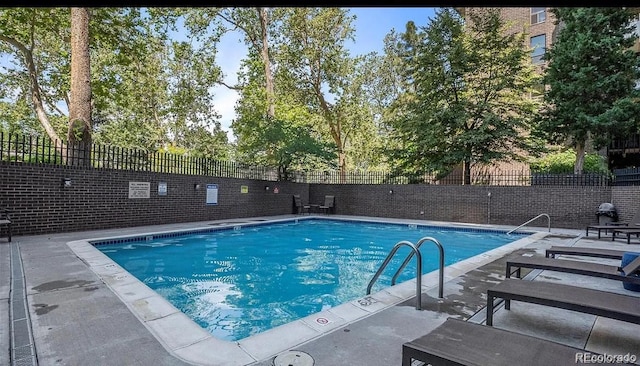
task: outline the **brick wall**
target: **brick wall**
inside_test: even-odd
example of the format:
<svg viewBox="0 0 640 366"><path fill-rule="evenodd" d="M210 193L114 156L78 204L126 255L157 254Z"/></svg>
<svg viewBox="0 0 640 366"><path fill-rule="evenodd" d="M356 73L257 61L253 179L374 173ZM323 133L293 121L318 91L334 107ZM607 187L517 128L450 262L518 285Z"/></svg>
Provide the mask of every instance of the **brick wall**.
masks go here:
<svg viewBox="0 0 640 366"><path fill-rule="evenodd" d="M308 195L308 185L291 183L198 176L110 170L98 170L68 167L25 165L18 163L0 163L0 207L11 209L14 223L13 227L15 235L63 232L107 228L260 216L277 215L293 212L293 194ZM151 182L150 198L128 199L129 181L138 182ZM218 205L206 205L206 184L219 184ZM167 182L167 196L158 196L158 182ZM72 178L72 187L62 188L62 180L66 177ZM241 193L241 185L248 185L248 194ZM273 193L276 186L280 189L278 194ZM201 184L197 191L194 184ZM266 191L264 186L269 186L270 190Z"/></svg>
<svg viewBox="0 0 640 366"><path fill-rule="evenodd" d="M485 224L519 225L541 213L549 213L553 227L583 229L587 224L597 222L596 209L602 202L611 202L617 207L621 220L628 220L640 207L640 187L578 187L544 186L520 187L495 186L411 185L339 185L307 184L168 174L34 165L1 162L0 167L0 208L11 209L15 235L38 234L182 222L189 222L287 214L294 212L292 194L300 194L304 202L322 204L326 195L336 195L336 214L462 222ZM150 199L128 199L129 185L131 181L151 183ZM219 184L218 205L206 205L206 184ZM158 196L158 182L167 182L168 192L166 196ZM66 177L72 178L72 187L62 188L62 180ZM547 220L541 219L532 225L545 226ZM247 194L240 193L243 185L249 186ZM279 193L274 193L274 187L279 187ZM197 190L193 187L197 184L202 186Z"/></svg>
<svg viewBox="0 0 640 366"><path fill-rule="evenodd" d="M494 186L490 187L474 186L423 185L380 185L376 186L358 185L327 185L313 184L310 188L310 199L312 203L322 202L324 195L336 195L336 214L419 219L476 223L483 224L519 225L542 213L550 214L552 227L573 228L583 229L587 224L597 222L596 212L599 205L612 200L612 191L623 187L573 187L551 186L510 187ZM620 210L626 214L632 201L623 203L619 198ZM546 226L548 222L543 218L531 224L537 226Z"/></svg>
<svg viewBox="0 0 640 366"><path fill-rule="evenodd" d="M640 186L619 186L613 188L611 202L616 207L620 221L629 221L640 209Z"/></svg>

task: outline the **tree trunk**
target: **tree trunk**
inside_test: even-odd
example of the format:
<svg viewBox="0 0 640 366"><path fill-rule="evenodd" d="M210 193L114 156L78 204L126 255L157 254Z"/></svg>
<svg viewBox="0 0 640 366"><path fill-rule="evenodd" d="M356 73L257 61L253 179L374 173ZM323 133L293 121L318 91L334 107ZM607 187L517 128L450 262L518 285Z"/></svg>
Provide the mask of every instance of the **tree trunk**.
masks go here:
<svg viewBox="0 0 640 366"><path fill-rule="evenodd" d="M71 8L71 82L69 115L68 140L71 149L68 158L68 165L90 165L89 157L91 141L91 100L89 34L89 24L90 10L86 8Z"/></svg>
<svg viewBox="0 0 640 366"><path fill-rule="evenodd" d="M264 64L265 71L267 106L268 106L267 115L270 118L275 118L275 104L274 81L270 66L269 46L268 41L268 18L266 8L257 8L260 21L262 46L261 44L261 57Z"/></svg>
<svg viewBox="0 0 640 366"><path fill-rule="evenodd" d="M471 178L470 180L471 172L471 162L469 161L464 161L463 164L463 185L470 185L471 183Z"/></svg>
<svg viewBox="0 0 640 366"><path fill-rule="evenodd" d="M585 145L586 145L585 141L581 141L576 144L576 159L574 167L574 174L578 175L583 173L584 162L585 156Z"/></svg>
<svg viewBox="0 0 640 366"><path fill-rule="evenodd" d="M346 154L342 148L341 147L338 151L338 161L340 176L340 183L345 184L346 182Z"/></svg>

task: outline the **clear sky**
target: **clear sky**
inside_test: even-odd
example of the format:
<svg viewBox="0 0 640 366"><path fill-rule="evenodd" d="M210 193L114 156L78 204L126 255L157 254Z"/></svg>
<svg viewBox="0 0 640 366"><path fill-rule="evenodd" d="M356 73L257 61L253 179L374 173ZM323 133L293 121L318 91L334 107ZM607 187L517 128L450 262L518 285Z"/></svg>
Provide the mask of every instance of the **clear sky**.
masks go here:
<svg viewBox="0 0 640 366"><path fill-rule="evenodd" d="M418 26L425 26L434 15L435 8L423 8L419 7L405 8L396 7L376 8L350 8L350 13L357 17L353 25L355 29L355 43L349 46L350 51L354 54L364 54L373 51L382 52L384 37L393 29L399 32L404 32L406 23L412 20Z"/></svg>
<svg viewBox="0 0 640 366"><path fill-rule="evenodd" d="M355 42L348 42L347 45L352 55L360 55L375 51L381 53L383 49L383 39L393 28L398 32L404 32L407 21L414 21L417 26L425 26L434 15L435 8L412 7L408 8L393 7L375 8L357 7L359 8L350 8L350 14L355 15L356 19L352 25L355 30ZM246 49L244 45L239 39L237 34L229 34L224 36L218 49L218 63L221 67L225 76L225 82L230 85L234 84L241 59L246 56ZM235 116L234 107L238 97L238 93L221 86L215 89L215 108L222 117L220 121L223 128L227 133L230 141L234 139L229 127L232 120Z"/></svg>

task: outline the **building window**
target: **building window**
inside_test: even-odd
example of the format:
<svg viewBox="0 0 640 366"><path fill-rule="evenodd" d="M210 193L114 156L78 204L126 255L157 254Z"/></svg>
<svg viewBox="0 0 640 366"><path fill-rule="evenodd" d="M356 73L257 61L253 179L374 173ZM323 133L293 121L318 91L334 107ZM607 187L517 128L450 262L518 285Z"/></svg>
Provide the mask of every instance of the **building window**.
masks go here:
<svg viewBox="0 0 640 366"><path fill-rule="evenodd" d="M530 38L530 45L532 49L532 64L538 64L543 62L542 57L544 56L546 47L546 34L542 34Z"/></svg>
<svg viewBox="0 0 640 366"><path fill-rule="evenodd" d="M531 24L536 24L544 22L546 18L546 8L542 7L543 8L537 7L539 8L531 8Z"/></svg>

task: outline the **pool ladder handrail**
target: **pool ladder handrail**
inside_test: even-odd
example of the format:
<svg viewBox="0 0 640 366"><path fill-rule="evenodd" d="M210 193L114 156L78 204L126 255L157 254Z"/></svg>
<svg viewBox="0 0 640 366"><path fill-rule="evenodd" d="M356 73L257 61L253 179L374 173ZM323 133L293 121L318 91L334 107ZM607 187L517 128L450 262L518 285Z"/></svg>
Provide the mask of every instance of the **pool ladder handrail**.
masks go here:
<svg viewBox="0 0 640 366"><path fill-rule="evenodd" d="M395 244L369 283L367 287L366 295L371 295L371 290L374 284L393 257L399 248L403 246L409 246L412 252L412 253L416 255L417 262L416 269L417 274L416 277L416 310L421 310L421 287L422 265L422 260L421 255L418 249L414 244L409 241L404 240Z"/></svg>
<svg viewBox="0 0 640 366"><path fill-rule="evenodd" d="M442 244L436 239L432 237L423 237L415 245L418 250L424 242L429 241L433 242L438 248L439 252L439 288L438 297L443 298L444 267L444 250ZM414 253L413 250L400 266L392 278L391 283L392 286L396 284L397 279L403 270L413 257Z"/></svg>
<svg viewBox="0 0 640 366"><path fill-rule="evenodd" d="M539 218L544 216L547 217L548 223L548 230L550 233L550 217L548 214L544 213L542 213L533 218L517 227L507 232L507 236L508 235L520 228L534 221Z"/></svg>

